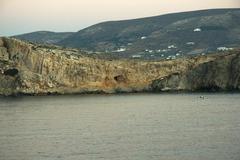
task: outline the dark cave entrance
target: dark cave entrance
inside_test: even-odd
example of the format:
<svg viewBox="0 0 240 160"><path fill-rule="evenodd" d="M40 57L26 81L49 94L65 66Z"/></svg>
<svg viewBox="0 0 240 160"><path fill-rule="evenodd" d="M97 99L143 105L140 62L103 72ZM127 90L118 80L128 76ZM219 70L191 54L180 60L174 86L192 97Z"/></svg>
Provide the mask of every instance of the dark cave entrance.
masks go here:
<svg viewBox="0 0 240 160"><path fill-rule="evenodd" d="M13 68L14 69L9 69L4 71L4 75L10 76L14 76L18 74L19 72L17 69Z"/></svg>

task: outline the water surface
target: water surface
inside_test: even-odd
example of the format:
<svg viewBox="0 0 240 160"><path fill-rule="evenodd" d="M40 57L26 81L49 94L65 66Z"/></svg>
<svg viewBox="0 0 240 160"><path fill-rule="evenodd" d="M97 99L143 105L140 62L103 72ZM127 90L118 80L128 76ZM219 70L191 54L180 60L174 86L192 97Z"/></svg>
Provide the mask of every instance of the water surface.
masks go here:
<svg viewBox="0 0 240 160"><path fill-rule="evenodd" d="M111 160L240 160L240 94L125 94L121 95L83 95L34 97L0 98L0 160L98 160L102 159ZM204 99L199 97L203 95Z"/></svg>

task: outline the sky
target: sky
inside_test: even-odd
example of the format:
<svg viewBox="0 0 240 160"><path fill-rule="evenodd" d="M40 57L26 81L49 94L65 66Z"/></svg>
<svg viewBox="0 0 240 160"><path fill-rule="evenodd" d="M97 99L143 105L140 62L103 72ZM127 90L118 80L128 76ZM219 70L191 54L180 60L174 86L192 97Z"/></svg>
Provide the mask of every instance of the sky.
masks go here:
<svg viewBox="0 0 240 160"><path fill-rule="evenodd" d="M69 31L74 32L97 23L105 21L118 20L132 19L146 17L178 12L195 10L219 8L240 8L240 0L0 0L0 36L8 36L26 33L36 31L49 30L47 31L64 32Z"/></svg>

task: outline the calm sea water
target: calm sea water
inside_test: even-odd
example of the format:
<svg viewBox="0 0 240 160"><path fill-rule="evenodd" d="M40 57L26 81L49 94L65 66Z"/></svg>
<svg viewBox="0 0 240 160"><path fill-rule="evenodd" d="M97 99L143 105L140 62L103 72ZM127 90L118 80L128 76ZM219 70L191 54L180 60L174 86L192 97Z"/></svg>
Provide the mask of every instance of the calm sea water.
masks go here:
<svg viewBox="0 0 240 160"><path fill-rule="evenodd" d="M240 160L240 94L124 94L122 95L84 95L62 96L36 97L0 98L0 160L107 160ZM205 95L205 100L199 97Z"/></svg>

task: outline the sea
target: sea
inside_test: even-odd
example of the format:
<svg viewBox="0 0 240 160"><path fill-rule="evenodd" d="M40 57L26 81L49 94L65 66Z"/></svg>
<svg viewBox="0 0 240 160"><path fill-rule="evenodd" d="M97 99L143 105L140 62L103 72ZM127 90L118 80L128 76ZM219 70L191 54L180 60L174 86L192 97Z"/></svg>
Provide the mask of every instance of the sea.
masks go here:
<svg viewBox="0 0 240 160"><path fill-rule="evenodd" d="M151 93L140 93L138 94L96 95L92 94L88 95L37 96L0 97L0 160L240 160L240 93L161 93L157 94Z"/></svg>

